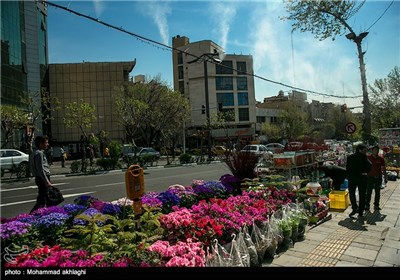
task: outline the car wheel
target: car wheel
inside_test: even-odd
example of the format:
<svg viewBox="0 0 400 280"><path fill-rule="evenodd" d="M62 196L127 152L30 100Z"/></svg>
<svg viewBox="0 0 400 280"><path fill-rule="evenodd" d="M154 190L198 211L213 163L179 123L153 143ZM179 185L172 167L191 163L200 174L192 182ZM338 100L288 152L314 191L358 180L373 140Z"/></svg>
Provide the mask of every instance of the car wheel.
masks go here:
<svg viewBox="0 0 400 280"><path fill-rule="evenodd" d="M17 174L17 178L28 177L29 175L29 166L27 162L24 162L20 163Z"/></svg>

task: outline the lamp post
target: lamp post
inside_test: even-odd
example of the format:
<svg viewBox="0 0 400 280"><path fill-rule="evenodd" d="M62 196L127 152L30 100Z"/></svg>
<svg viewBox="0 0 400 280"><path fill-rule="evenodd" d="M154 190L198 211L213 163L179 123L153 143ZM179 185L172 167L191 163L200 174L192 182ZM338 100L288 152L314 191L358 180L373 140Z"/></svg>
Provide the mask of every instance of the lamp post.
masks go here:
<svg viewBox="0 0 400 280"><path fill-rule="evenodd" d="M218 51L213 53L205 53L193 60L187 63L190 64L198 61L201 59L203 60L204 72L205 95L205 104L206 122L208 134L208 144L207 149L208 157L208 161L211 161L211 143L212 139L211 134L210 111L209 98L208 75L208 68L207 64L209 60L220 63L222 61L214 57L219 55Z"/></svg>

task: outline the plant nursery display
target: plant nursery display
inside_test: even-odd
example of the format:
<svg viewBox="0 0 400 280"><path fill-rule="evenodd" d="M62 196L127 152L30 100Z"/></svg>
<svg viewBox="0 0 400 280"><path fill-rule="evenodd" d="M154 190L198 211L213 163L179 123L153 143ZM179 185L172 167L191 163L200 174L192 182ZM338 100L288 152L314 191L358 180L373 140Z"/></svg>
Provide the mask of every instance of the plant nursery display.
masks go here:
<svg viewBox="0 0 400 280"><path fill-rule="evenodd" d="M306 224L309 216L321 215L327 208L317 205L315 201L310 204L310 198L295 188L291 183L274 178L276 182L256 179L246 180L227 174L214 181L193 180L190 186L176 185L168 187L162 192L145 192L141 199L142 210L139 215L133 208L133 201L126 197L109 202L85 195L75 199L73 203L41 208L30 214L21 214L9 219L2 218L0 226L2 262L3 267L167 267L260 266L265 258L271 258L304 238Z"/></svg>

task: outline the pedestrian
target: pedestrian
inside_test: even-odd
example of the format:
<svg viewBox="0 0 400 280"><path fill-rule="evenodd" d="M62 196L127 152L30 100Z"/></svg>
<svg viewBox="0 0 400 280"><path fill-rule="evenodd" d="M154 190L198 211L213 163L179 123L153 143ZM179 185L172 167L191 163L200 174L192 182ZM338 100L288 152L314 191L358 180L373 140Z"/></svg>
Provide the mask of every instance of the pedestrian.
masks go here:
<svg viewBox="0 0 400 280"><path fill-rule="evenodd" d="M50 170L48 161L46 156L44 152L48 149L49 144L47 136L37 136L35 139L36 150L33 156L32 162L32 173L35 178L35 182L38 188L38 197L37 195L36 203L30 212L31 213L40 208L48 206L48 188L52 186L50 179Z"/></svg>
<svg viewBox="0 0 400 280"><path fill-rule="evenodd" d="M386 185L387 181L387 176L385 160L383 156L379 155L379 144L372 147L371 153L368 158L372 164L372 168L368 174L368 183L367 187L366 198L365 208L368 212L370 209L370 205L372 192L373 190L375 195L374 200L374 211L378 211L382 209L379 207L380 201L380 192L382 184L383 178Z"/></svg>
<svg viewBox="0 0 400 280"><path fill-rule="evenodd" d="M346 168L348 176L348 185L350 201L352 206L352 211L349 216L352 217L358 212L358 218L362 220L365 204L366 199L367 179L367 173L371 170L372 164L368 159L367 154L368 147L364 144L359 144L356 148L355 152L347 157ZM357 204L356 194L356 190L358 190L359 196L359 203Z"/></svg>
<svg viewBox="0 0 400 280"><path fill-rule="evenodd" d="M66 155L64 150L63 147L60 147L61 163L62 168L65 168L65 159Z"/></svg>
<svg viewBox="0 0 400 280"><path fill-rule="evenodd" d="M104 150L103 155L104 153L104 157L108 158L110 156L109 152L109 148L107 147L105 147Z"/></svg>

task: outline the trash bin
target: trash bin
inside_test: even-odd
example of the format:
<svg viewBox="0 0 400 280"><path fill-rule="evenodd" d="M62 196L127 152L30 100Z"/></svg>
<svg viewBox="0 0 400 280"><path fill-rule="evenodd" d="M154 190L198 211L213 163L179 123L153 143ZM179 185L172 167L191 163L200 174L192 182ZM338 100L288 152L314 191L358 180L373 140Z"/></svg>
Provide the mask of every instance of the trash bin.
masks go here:
<svg viewBox="0 0 400 280"><path fill-rule="evenodd" d="M142 168L138 165L131 165L128 169L125 174L125 178L127 197L133 201L133 206L135 214L141 214L141 210L142 206L141 197L143 196L144 192L144 175L143 168Z"/></svg>

